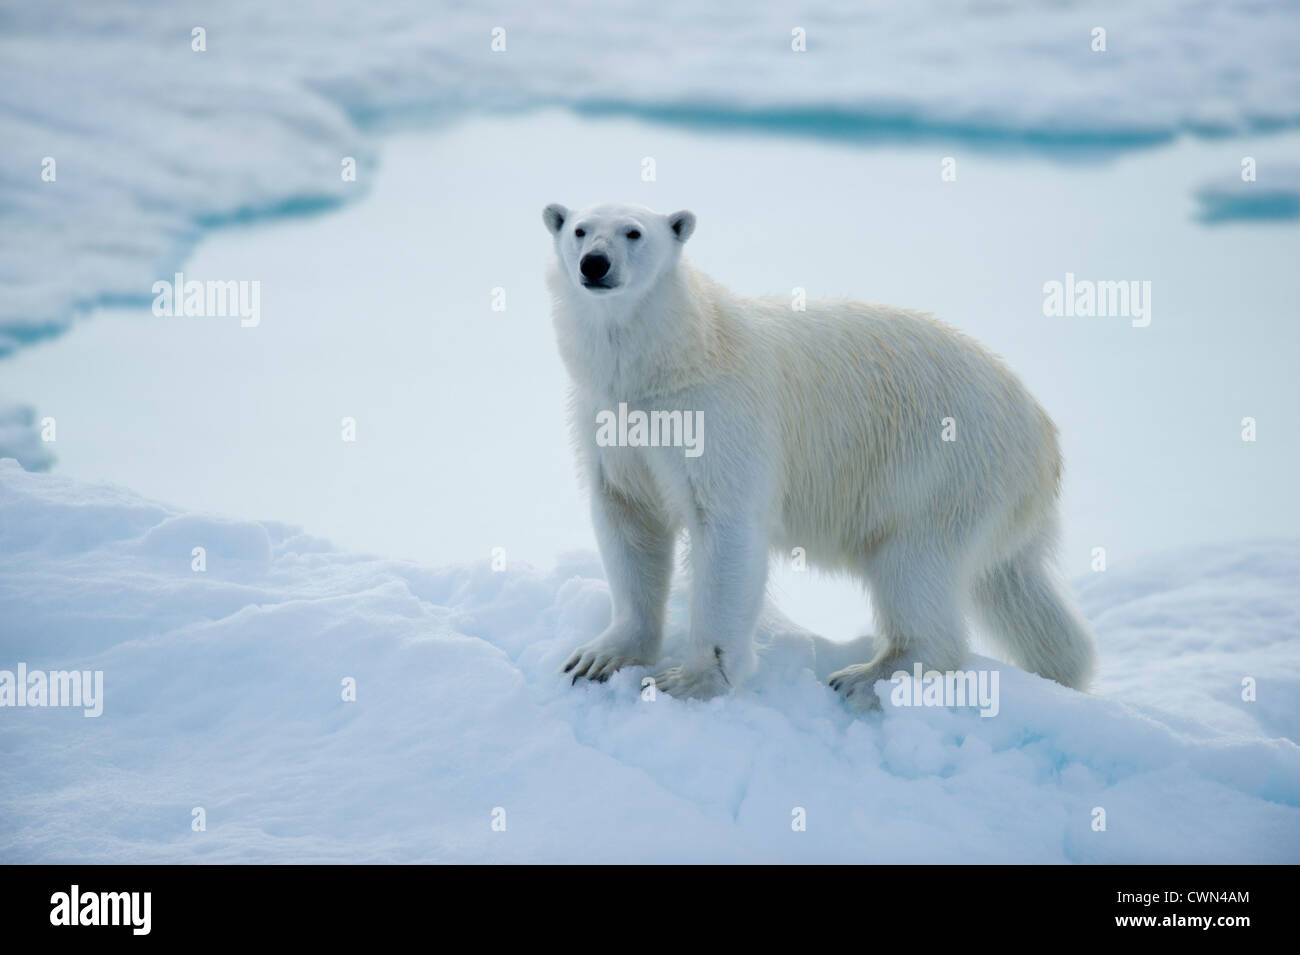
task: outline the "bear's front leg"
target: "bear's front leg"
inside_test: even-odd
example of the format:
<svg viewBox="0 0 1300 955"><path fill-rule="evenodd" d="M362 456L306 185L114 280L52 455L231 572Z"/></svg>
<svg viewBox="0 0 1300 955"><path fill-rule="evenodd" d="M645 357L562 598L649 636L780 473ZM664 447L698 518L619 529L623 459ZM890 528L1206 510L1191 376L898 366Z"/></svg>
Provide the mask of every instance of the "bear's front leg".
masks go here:
<svg viewBox="0 0 1300 955"><path fill-rule="evenodd" d="M671 576L675 533L670 525L651 507L633 500L609 487L596 472L592 494L593 523L611 594L612 622L600 636L574 650L562 668L575 684L579 677L602 682L623 666L654 663L658 658L662 643L664 612Z"/></svg>
<svg viewBox="0 0 1300 955"><path fill-rule="evenodd" d="M748 516L697 521L690 529L692 578L688 656L681 666L669 669L655 676L655 688L677 697L706 699L726 692L741 684L757 667L752 638L763 603L768 565L768 547L760 522Z"/></svg>

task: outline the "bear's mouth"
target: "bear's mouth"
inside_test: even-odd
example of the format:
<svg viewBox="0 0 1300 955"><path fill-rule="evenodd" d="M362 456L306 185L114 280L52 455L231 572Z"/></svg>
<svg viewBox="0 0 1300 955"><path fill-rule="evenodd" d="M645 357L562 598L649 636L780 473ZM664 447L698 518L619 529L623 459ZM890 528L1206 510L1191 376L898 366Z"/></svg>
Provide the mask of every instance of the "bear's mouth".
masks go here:
<svg viewBox="0 0 1300 955"><path fill-rule="evenodd" d="M584 288L593 291L607 291L616 289L618 285L602 280L590 280L583 278L580 283Z"/></svg>

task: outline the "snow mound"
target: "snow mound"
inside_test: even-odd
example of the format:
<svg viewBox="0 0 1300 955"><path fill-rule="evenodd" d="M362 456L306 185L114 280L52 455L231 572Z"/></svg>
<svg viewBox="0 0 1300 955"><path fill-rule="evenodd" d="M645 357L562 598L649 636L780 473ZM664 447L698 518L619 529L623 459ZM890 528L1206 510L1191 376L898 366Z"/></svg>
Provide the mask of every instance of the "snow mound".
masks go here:
<svg viewBox="0 0 1300 955"><path fill-rule="evenodd" d="M600 631L610 612L597 558L564 554L549 573L518 565L495 573L487 563L438 568L341 552L288 526L183 515L120 490L26 471L0 460L0 669L99 670L104 674L103 714L92 720L75 708L0 708L0 862L572 861L1117 862L1300 862L1300 749L1296 747L1300 541L1247 544L1167 558L1131 573L1109 572L1084 582L1084 604L1098 631L1105 668L1099 693L1078 694L991 660L976 661L1001 673L1001 712L988 719L969 709L915 708L854 717L821 682L826 673L867 652L866 646L836 646L803 631L769 608L762 625L762 670L751 689L706 703L641 698L638 671L618 673L608 684L571 687L554 672L572 647ZM685 609L679 594L672 603L670 650L681 643ZM1257 678L1258 703L1240 701L1242 677ZM206 571L191 569L194 547L206 548ZM1097 807L1105 809L1106 831L1091 828ZM346 681L355 681L355 701L343 700ZM791 827L802 809L807 831ZM206 828L191 828L201 806Z"/></svg>

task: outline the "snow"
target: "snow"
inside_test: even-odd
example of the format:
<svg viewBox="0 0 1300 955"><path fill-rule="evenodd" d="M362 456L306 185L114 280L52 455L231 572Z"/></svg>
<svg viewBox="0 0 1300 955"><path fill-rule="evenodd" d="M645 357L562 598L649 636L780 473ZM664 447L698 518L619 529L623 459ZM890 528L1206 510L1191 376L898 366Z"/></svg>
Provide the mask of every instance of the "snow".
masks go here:
<svg viewBox="0 0 1300 955"><path fill-rule="evenodd" d="M622 672L605 685L570 686L554 672L570 648L600 631L609 614L607 592L594 554L569 554L547 571L517 564L495 573L486 562L437 568L347 552L284 524L182 513L118 488L28 471L0 460L0 668L103 670L103 716L88 720L78 709L0 709L0 862L440 861L1297 862L1300 858L1300 653L1300 541L1265 541L1171 553L1138 569L1096 574L1075 586L1100 639L1103 670L1094 695L1079 694L989 659L973 663L1000 671L1001 712L990 719L966 709L895 709L856 717L820 682L828 672L867 652L865 644L831 644L768 611L762 625L762 667L751 688L707 703L639 696L639 671ZM683 637L684 603L678 592L670 616L670 654ZM1257 703L1240 698L1244 677L1257 679ZM206 571L192 570L193 547L206 548ZM1106 832L1091 829L1095 806L1106 809ZM206 831L191 830L193 808L206 810ZM807 831L791 829L795 808L807 810ZM342 680L356 679L356 701L341 699ZM505 809L505 832L490 825L497 808Z"/></svg>
<svg viewBox="0 0 1300 955"><path fill-rule="evenodd" d="M941 0L882 5L832 1L793 14L783 3L749 4L702 14L693 0L607 0L597 17L578 1L495 4L490 13L424 0L363 4L309 0L231 0L221 3L102 0L74 5L9 4L0 16L0 186L0 260L7 292L0 299L0 355L65 329L77 314L97 304L142 301L156 278L169 274L207 227L248 218L325 209L365 191L340 179L341 157L354 156L363 171L374 164L370 136L378 126L445 119L466 111L560 106L591 114L622 113L693 126L735 126L867 143L946 136L989 147L1045 150L1071 160L1168 140L1180 134L1219 135L1293 128L1300 119L1300 20L1287 0L1224 4L1198 0L1070 5ZM791 52L791 31L807 30L807 53ZM191 30L206 29L206 53L191 50ZM1107 30L1106 52L1093 52L1093 30ZM45 157L56 160L56 180L40 179ZM495 27L505 29L506 50L490 50Z"/></svg>

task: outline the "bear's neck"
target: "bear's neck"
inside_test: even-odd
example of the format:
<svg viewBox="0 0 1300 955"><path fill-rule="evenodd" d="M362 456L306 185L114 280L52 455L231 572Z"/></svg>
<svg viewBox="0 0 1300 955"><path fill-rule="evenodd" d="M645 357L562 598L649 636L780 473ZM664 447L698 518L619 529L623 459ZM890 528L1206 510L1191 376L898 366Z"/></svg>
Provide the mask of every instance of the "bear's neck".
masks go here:
<svg viewBox="0 0 1300 955"><path fill-rule="evenodd" d="M631 401L676 393L705 381L718 370L723 317L715 283L680 259L676 267L645 296L633 302L595 300L571 289L566 291L566 307L556 314L556 327L561 353L575 386L596 397L614 401Z"/></svg>

